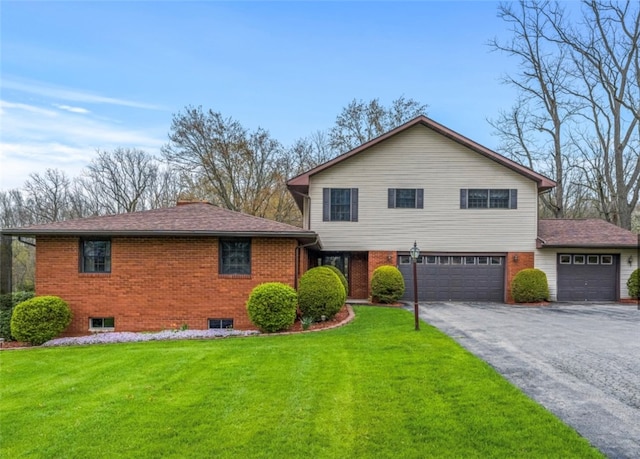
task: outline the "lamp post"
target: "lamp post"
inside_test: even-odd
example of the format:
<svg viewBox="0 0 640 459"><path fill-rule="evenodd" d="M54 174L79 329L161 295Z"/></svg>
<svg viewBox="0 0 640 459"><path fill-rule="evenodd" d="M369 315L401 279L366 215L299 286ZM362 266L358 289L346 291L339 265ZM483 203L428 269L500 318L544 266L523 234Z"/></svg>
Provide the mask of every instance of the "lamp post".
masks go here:
<svg viewBox="0 0 640 459"><path fill-rule="evenodd" d="M414 240L414 244L410 251L410 255L412 260L413 268L413 277L414 299L414 312L415 326L415 330L419 330L419 320L418 299L417 276L417 260L420 255L420 250L417 246L417 244Z"/></svg>

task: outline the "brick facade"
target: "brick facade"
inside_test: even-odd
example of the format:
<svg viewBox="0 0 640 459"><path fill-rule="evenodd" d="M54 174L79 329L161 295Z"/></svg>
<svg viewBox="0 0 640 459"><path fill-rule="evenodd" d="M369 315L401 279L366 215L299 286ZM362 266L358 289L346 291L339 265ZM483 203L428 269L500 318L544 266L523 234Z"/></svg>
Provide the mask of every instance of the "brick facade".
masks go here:
<svg viewBox="0 0 640 459"><path fill-rule="evenodd" d="M56 295L67 301L75 316L65 335L88 335L89 317L115 317L115 331L147 331L177 328L184 324L193 329L207 329L209 318L233 318L235 329L254 329L246 313L246 302L252 289L260 283L276 281L294 286L296 239L253 238L251 255L252 275L219 275L218 270L218 237L113 237L111 251L111 273L89 274L79 272L79 241L78 237L39 236L37 242L36 267L37 295Z"/></svg>
<svg viewBox="0 0 640 459"><path fill-rule="evenodd" d="M506 297L506 303L514 303L514 300L511 294L511 283L516 274L520 271L524 269L534 268L534 252L508 252L506 258L505 277L506 287L505 285Z"/></svg>
<svg viewBox="0 0 640 459"><path fill-rule="evenodd" d="M368 259L366 252L355 252L351 254L350 263L350 288L349 297L353 299L364 299L368 298L369 294Z"/></svg>

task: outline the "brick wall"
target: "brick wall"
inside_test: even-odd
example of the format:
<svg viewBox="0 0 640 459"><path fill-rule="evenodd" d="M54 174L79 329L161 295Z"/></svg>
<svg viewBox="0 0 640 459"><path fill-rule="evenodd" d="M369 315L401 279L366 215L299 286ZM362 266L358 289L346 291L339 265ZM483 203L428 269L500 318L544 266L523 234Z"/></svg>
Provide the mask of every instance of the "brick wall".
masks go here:
<svg viewBox="0 0 640 459"><path fill-rule="evenodd" d="M186 237L167 237L147 238L120 237L112 238L112 273L100 274L78 273L79 240L75 237L38 237L36 257L36 294L41 295L56 295L68 302L75 316L65 335L82 335L88 333L89 317L115 317L116 331L146 331L177 328L184 324L193 329L204 329L208 327L207 318L234 318L234 329L253 329L246 312L246 302L253 287L264 282L278 281L293 286L294 281L296 240L289 239L253 238L252 243L252 274L248 276L224 276L218 274L218 239L213 237L190 238Z"/></svg>
<svg viewBox="0 0 640 459"><path fill-rule="evenodd" d="M355 252L351 254L350 263L350 274L349 278L350 288L349 297L353 299L368 299L369 293L368 261L367 252Z"/></svg>
<svg viewBox="0 0 640 459"><path fill-rule="evenodd" d="M515 303L511 294L511 283L516 274L523 269L534 268L534 252L509 252L506 257L505 277L506 285L506 303Z"/></svg>

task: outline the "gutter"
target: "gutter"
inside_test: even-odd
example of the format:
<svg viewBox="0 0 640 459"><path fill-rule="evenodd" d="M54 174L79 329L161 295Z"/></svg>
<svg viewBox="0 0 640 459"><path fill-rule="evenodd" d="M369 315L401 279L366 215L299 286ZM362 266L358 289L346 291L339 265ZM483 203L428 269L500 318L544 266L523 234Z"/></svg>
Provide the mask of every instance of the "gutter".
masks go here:
<svg viewBox="0 0 640 459"><path fill-rule="evenodd" d="M18 241L26 245L33 246L31 247L36 247L36 244L22 239L24 237L22 236L18 236Z"/></svg>

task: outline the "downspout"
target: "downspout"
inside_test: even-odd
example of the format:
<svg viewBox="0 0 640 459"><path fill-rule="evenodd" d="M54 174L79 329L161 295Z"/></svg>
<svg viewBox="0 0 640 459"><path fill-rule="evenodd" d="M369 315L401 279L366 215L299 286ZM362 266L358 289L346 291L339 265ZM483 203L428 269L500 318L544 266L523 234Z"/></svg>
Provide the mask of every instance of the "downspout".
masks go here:
<svg viewBox="0 0 640 459"><path fill-rule="evenodd" d="M297 292L298 286L298 281L300 261L300 249L315 245L319 242L319 236L316 235L315 241L310 243L301 245L297 245L295 249L295 263L294 284L294 288Z"/></svg>

